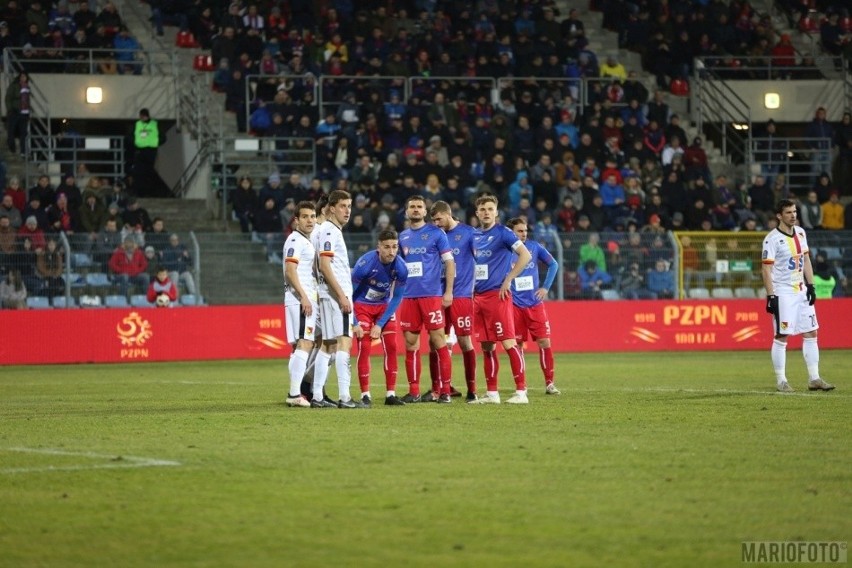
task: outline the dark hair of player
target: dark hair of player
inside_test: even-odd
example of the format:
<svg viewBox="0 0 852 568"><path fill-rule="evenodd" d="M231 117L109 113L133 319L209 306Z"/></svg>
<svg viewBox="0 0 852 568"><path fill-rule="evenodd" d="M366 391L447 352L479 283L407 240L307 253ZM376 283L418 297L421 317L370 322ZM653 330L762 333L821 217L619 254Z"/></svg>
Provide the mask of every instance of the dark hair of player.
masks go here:
<svg viewBox="0 0 852 568"><path fill-rule="evenodd" d="M481 205L485 203L494 203L496 207L499 203L497 197L491 194L484 194L476 199L475 205L477 208Z"/></svg>
<svg viewBox="0 0 852 568"><path fill-rule="evenodd" d="M316 210L318 214L322 214L323 211L328 204L328 196L324 193L318 197L316 204Z"/></svg>
<svg viewBox="0 0 852 568"><path fill-rule="evenodd" d="M450 206L447 202L442 200L438 200L431 206L430 211L430 216L439 213L444 213L451 214L452 210Z"/></svg>
<svg viewBox="0 0 852 568"><path fill-rule="evenodd" d="M346 200L351 199L351 195L348 191L342 190L333 190L330 194L328 198L328 205L333 206L337 205L338 202Z"/></svg>
<svg viewBox="0 0 852 568"><path fill-rule="evenodd" d="M522 217L513 217L506 222L506 226L511 229L518 225L523 224L527 225L528 224L526 219Z"/></svg>
<svg viewBox="0 0 852 568"><path fill-rule="evenodd" d="M380 231L377 238L379 242L390 240L398 240L398 235L396 231L392 229L385 229Z"/></svg>
<svg viewBox="0 0 852 568"><path fill-rule="evenodd" d="M775 214L779 214L783 213L783 210L789 207L797 205L794 201L787 199L783 199L778 202L775 209Z"/></svg>
<svg viewBox="0 0 852 568"><path fill-rule="evenodd" d="M299 202L296 207L297 216L299 216L302 210L308 210L316 212L317 206L313 202L306 200Z"/></svg>
<svg viewBox="0 0 852 568"><path fill-rule="evenodd" d="M407 208L410 202L415 201L420 201L425 203L425 199L422 195L416 194L410 196L406 199L405 206Z"/></svg>

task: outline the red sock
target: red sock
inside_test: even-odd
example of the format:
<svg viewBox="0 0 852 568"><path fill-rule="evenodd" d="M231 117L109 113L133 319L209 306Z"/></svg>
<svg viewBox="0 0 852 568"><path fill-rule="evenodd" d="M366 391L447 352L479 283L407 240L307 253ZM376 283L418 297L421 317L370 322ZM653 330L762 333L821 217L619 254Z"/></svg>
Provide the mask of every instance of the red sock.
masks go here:
<svg viewBox="0 0 852 568"><path fill-rule="evenodd" d="M362 392L369 392L371 341L370 336L366 336L359 340L358 341L358 350L357 363L358 375L361 391Z"/></svg>
<svg viewBox="0 0 852 568"><path fill-rule="evenodd" d="M437 350L438 365L440 370L440 390L441 394L450 394L451 390L451 379L452 363L450 353L446 345Z"/></svg>
<svg viewBox="0 0 852 568"><path fill-rule="evenodd" d="M398 373L397 347L396 343L395 334L389 333L381 335L384 355L384 367L387 391L395 391Z"/></svg>
<svg viewBox="0 0 852 568"><path fill-rule="evenodd" d="M469 392L474 393L476 392L476 358L475 349L470 349L472 350L462 352L464 367L466 385Z"/></svg>
<svg viewBox="0 0 852 568"><path fill-rule="evenodd" d="M431 391L434 393L438 393L440 389L441 379L441 370L438 353L434 350L430 349L429 356L429 368L431 383Z"/></svg>
<svg viewBox="0 0 852 568"><path fill-rule="evenodd" d="M546 348L540 348L540 361L545 380L546 385L552 384L554 381L554 360L551 346Z"/></svg>
<svg viewBox="0 0 852 568"><path fill-rule="evenodd" d="M415 396L420 395L420 389L419 384L421 369L421 363L418 350L413 351L406 350L406 371L410 393Z"/></svg>
<svg viewBox="0 0 852 568"><path fill-rule="evenodd" d="M497 357L496 350L483 351L484 365L484 369L487 391L494 392L498 390L497 386L498 384L497 376L499 371L499 361Z"/></svg>
<svg viewBox="0 0 852 568"><path fill-rule="evenodd" d="M513 377L517 390L521 391L526 389L525 378L525 362L520 350L516 345L506 350L509 357L510 363L512 370Z"/></svg>

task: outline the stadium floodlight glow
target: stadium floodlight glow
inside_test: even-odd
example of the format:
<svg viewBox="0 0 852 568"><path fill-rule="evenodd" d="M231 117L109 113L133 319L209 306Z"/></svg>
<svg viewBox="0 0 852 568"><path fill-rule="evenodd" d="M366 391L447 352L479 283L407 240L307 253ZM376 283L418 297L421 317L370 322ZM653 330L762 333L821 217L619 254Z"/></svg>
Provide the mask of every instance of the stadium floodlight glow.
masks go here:
<svg viewBox="0 0 852 568"><path fill-rule="evenodd" d="M780 108L780 94L773 92L767 92L764 96L764 105L766 109L774 110Z"/></svg>
<svg viewBox="0 0 852 568"><path fill-rule="evenodd" d="M102 103L103 99L103 92L102 88L98 87L88 87L86 90L86 102L90 104L98 104Z"/></svg>
<svg viewBox="0 0 852 568"><path fill-rule="evenodd" d="M735 130L740 131L744 131L749 130L749 125L746 123L732 123L732 128Z"/></svg>

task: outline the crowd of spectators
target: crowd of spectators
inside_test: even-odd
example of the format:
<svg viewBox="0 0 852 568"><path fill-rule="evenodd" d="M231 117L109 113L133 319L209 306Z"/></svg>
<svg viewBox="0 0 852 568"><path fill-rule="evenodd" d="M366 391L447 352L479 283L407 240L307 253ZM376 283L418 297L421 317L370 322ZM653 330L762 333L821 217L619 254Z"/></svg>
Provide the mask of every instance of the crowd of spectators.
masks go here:
<svg viewBox="0 0 852 568"><path fill-rule="evenodd" d="M42 174L30 190L24 190L17 176L10 177L0 202L0 279L6 283L0 290L0 303L7 308L26 306L26 298L36 296L52 299L66 294L66 278L69 261L77 275L80 270L107 275L106 288L98 293L113 293L126 296L145 293L158 268L167 270L172 281L182 284L185 293L196 294L196 288L192 273L192 257L178 235L167 231L163 218L151 216L127 190L122 182L109 183L96 176L83 180L82 189L73 173L67 173L57 188L52 185L48 176ZM66 258L63 237L67 239L72 258Z"/></svg>
<svg viewBox="0 0 852 568"><path fill-rule="evenodd" d="M140 74L142 70L141 45L125 24L115 4L107 0L99 11L86 0L82 0L69 5L69 0L59 0L54 3L43 3L39 0L20 3L16 0L9 0L0 11L0 50L7 48L16 48L20 63L27 72L64 73ZM93 57L94 70L88 61Z"/></svg>

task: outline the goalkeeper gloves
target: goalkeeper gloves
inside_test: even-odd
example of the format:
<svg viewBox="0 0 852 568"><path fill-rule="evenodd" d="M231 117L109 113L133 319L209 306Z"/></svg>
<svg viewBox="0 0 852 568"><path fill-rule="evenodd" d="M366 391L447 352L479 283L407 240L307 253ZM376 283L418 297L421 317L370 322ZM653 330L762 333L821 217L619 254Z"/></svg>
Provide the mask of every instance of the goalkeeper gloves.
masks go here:
<svg viewBox="0 0 852 568"><path fill-rule="evenodd" d="M812 284L806 284L806 294L807 300L810 306L813 306L816 300L815 286Z"/></svg>
<svg viewBox="0 0 852 568"><path fill-rule="evenodd" d="M767 300L766 307L766 312L772 315L778 315L779 306L778 295L768 295L766 299Z"/></svg>

